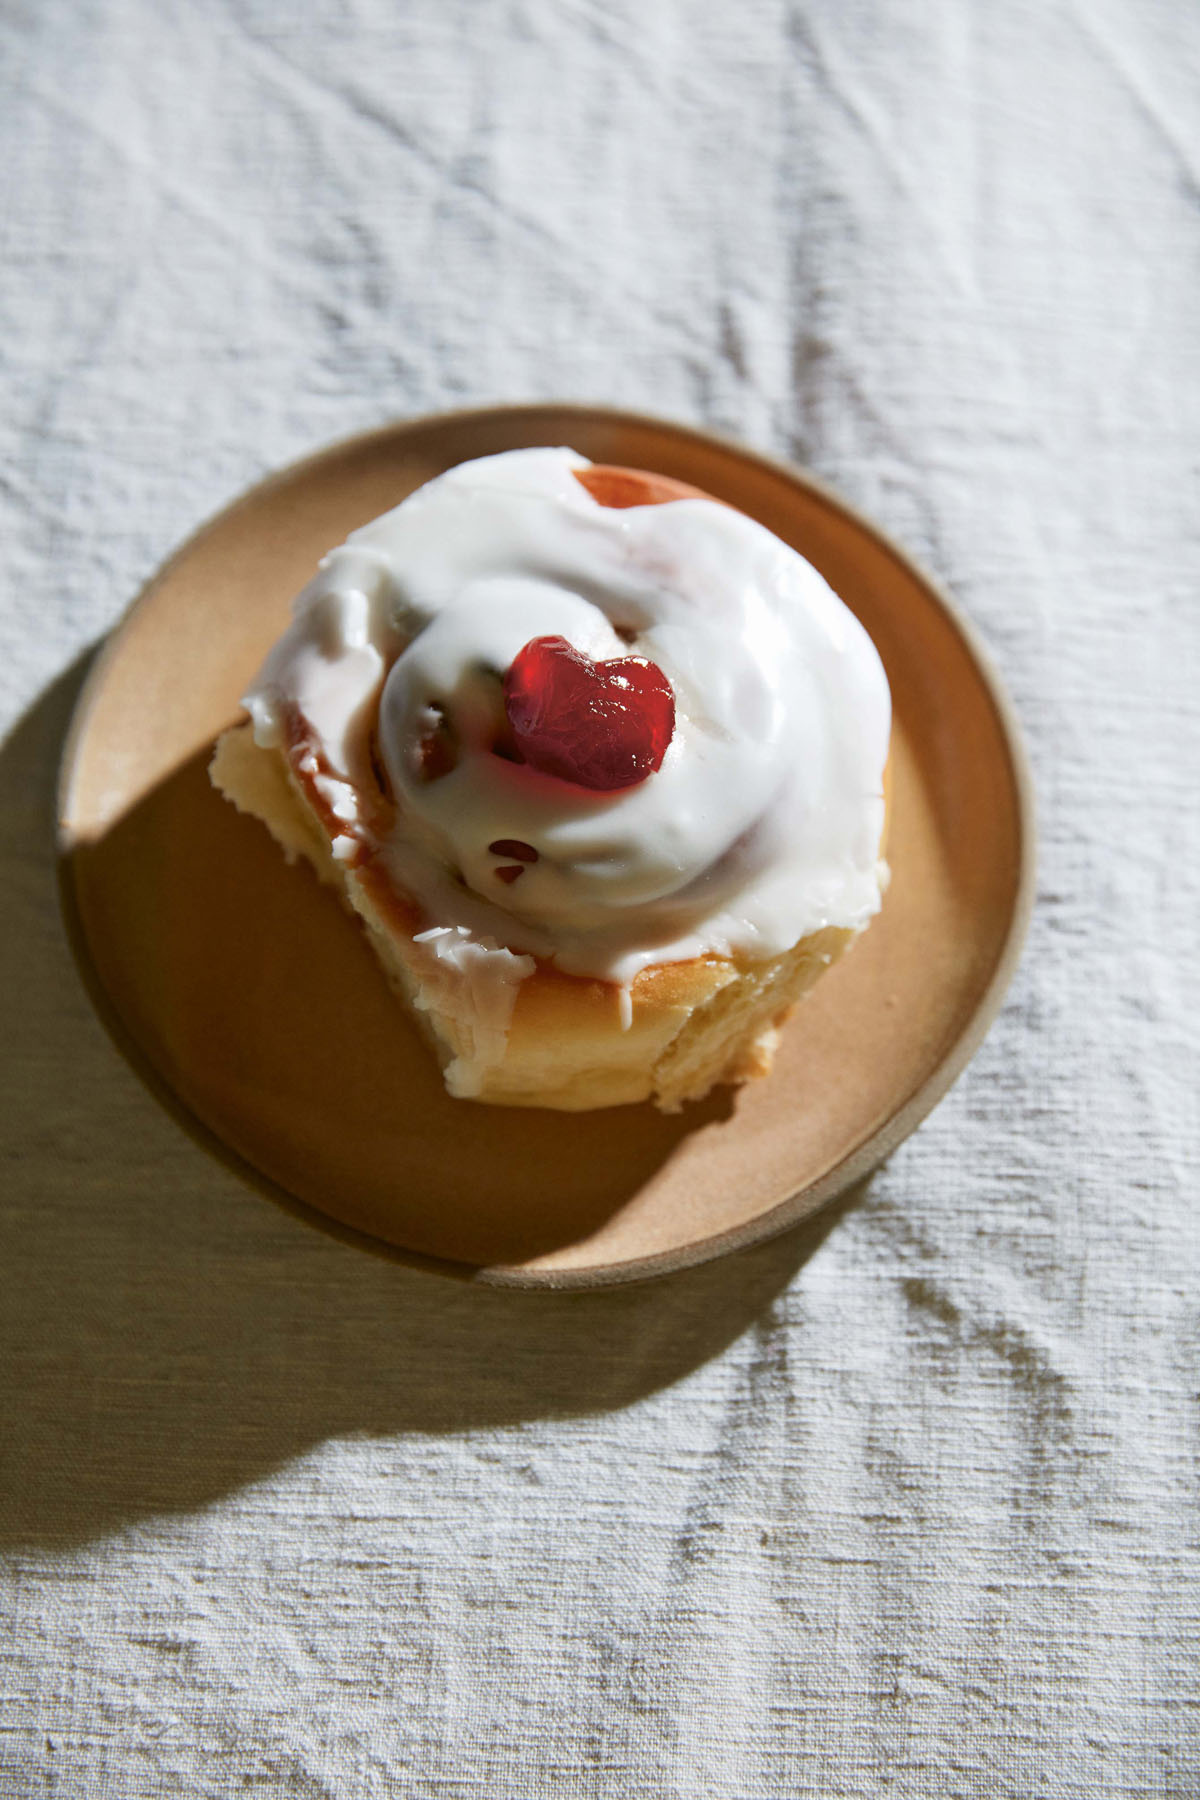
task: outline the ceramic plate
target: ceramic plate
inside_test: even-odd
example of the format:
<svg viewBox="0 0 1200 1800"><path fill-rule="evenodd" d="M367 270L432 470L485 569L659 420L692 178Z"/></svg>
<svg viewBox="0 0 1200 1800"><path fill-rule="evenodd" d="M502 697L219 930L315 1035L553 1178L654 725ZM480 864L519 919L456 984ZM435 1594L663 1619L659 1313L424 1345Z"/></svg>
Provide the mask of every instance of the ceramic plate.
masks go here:
<svg viewBox="0 0 1200 1800"><path fill-rule="evenodd" d="M203 529L161 570L108 643L83 690L64 755L59 822L64 901L78 956L102 1015L135 1065L201 1141L274 1195L413 1259L492 1282L557 1288L615 1283L689 1265L780 1232L862 1176L908 1134L959 1074L995 1013L1017 958L1033 881L1031 807L1024 758L995 676L946 599L883 534L803 474L711 436L643 416L564 404L487 409L403 423L337 445L262 483ZM287 867L263 827L223 802L206 780L208 754L322 553L435 474L466 458L534 444L568 444L594 460L656 470L697 485L758 519L810 559L866 625L886 664L894 701L891 884L880 918L795 1013L771 1076L664 1118L647 1105L582 1114L492 1108L447 1098L431 1058L388 989L356 925L304 867Z"/></svg>

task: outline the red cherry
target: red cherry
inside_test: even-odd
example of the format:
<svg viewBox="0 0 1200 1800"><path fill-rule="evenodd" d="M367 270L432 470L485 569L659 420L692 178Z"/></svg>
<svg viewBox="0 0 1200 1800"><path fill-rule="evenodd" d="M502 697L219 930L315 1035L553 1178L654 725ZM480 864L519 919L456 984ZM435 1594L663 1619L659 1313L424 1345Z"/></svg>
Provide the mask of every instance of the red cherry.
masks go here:
<svg viewBox="0 0 1200 1800"><path fill-rule="evenodd" d="M675 705L671 685L658 666L641 657L626 657L597 663L557 635L533 639L520 650L504 678L505 707L515 742L526 763L545 774L596 791L616 791L635 785L660 768L674 731Z"/></svg>

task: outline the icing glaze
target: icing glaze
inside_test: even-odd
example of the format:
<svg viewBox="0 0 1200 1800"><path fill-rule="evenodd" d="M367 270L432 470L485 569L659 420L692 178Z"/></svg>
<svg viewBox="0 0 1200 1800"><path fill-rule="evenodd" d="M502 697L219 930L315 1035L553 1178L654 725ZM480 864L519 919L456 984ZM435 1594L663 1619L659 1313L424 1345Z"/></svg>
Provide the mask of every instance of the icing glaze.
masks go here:
<svg viewBox="0 0 1200 1800"><path fill-rule="evenodd" d="M589 464L570 449L530 449L459 464L356 533L324 559L246 698L260 745L284 745L290 719L302 721L326 803L340 825L339 858L374 857L415 905L458 967L494 990L493 1030L534 958L626 986L647 965L712 953L752 959L774 956L826 925L860 930L878 909L886 871L879 858L891 701L881 662L866 632L811 565L757 522L703 497L618 509L600 505L573 474ZM638 655L658 665L675 691L675 730L658 772L616 793L589 792L505 755L503 674L530 639L557 635L597 662ZM515 862L492 846L517 842L537 854Z"/></svg>

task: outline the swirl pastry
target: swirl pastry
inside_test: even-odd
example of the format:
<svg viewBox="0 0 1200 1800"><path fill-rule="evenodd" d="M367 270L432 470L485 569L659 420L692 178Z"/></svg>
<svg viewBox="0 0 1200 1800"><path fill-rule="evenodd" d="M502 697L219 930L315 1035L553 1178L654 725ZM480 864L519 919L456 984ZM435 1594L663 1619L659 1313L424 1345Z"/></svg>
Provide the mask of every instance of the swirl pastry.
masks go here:
<svg viewBox="0 0 1200 1800"><path fill-rule="evenodd" d="M436 478L326 556L244 700L250 717L218 740L211 779L233 803L264 821L289 857L304 856L362 920L390 978L430 1034L452 1094L493 1103L583 1109L653 1098L664 1110L769 1067L778 1022L878 911L887 871L881 859L891 697L870 638L816 570L762 526L719 502L661 476L594 465L568 449L528 449L467 462Z"/></svg>

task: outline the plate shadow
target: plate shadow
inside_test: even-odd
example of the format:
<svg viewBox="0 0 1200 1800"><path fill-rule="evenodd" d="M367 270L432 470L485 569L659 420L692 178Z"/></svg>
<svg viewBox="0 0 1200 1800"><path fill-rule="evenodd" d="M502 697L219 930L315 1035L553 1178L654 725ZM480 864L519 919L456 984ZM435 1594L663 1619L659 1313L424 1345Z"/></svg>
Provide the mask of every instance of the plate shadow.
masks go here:
<svg viewBox="0 0 1200 1800"><path fill-rule="evenodd" d="M448 1281L337 1241L258 1197L175 1128L116 1054L90 1009L59 922L52 837L54 775L62 737L89 660L85 656L57 680L0 747L0 972L13 1024L0 1042L0 1087L10 1101L0 1145L10 1176L0 1215L0 1546L83 1543L155 1514L191 1510L260 1478L331 1436L442 1433L618 1409L679 1380L730 1344L763 1314L862 1191L861 1186L814 1220L757 1248L653 1282L589 1294L523 1293Z"/></svg>

